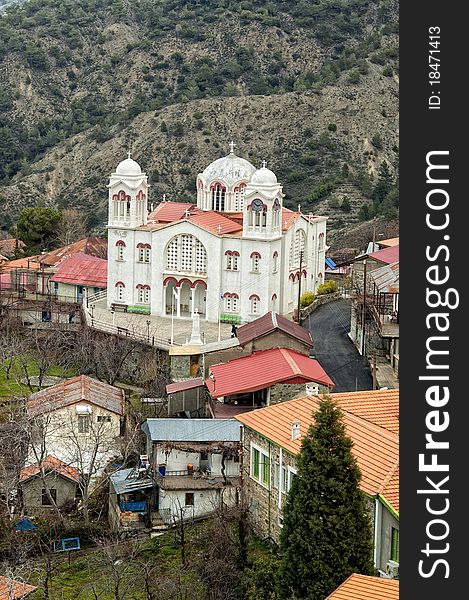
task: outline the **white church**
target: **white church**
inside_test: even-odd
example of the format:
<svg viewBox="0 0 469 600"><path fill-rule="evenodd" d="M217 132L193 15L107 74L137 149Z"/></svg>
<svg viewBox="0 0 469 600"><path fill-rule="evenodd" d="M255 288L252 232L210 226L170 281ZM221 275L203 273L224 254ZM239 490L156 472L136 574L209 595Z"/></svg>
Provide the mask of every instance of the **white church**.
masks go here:
<svg viewBox="0 0 469 600"><path fill-rule="evenodd" d="M297 305L299 281L301 277L301 291L315 291L324 280L326 232L326 217L307 215L283 207L284 194L275 174L264 165L258 169L248 161L236 155L232 141L229 154L216 160L196 177L197 203L161 201L152 212L148 210L148 178L136 161L129 157L120 163L110 177L109 186L108 251L108 309L122 305L130 310L164 317L190 318L197 312L202 320L238 323L248 322L271 310L285 315L293 312Z"/></svg>

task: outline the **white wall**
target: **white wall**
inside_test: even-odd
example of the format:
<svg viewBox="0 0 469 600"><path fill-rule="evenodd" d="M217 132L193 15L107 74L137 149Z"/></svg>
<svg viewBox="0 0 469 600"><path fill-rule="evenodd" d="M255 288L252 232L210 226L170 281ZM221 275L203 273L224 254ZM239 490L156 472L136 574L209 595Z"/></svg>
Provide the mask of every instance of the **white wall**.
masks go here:
<svg viewBox="0 0 469 600"><path fill-rule="evenodd" d="M234 506L236 503L236 488L230 486L225 488L197 490L160 490L159 503L159 508L164 510L169 508L172 520L177 521L180 519L181 507L183 508L183 519L190 519L200 517L209 514L218 508L222 502L228 506ZM194 493L194 506L185 506L186 493L190 492Z"/></svg>

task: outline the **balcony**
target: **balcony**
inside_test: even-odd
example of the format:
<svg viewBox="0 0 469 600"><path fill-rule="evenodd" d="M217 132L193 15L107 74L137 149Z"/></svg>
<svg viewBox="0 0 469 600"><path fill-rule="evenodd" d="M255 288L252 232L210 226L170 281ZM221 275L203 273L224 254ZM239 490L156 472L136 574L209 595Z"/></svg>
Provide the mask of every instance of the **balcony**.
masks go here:
<svg viewBox="0 0 469 600"><path fill-rule="evenodd" d="M395 316L391 313L384 313L379 312L374 304L369 306L372 315L377 325L379 331L379 335L384 338L399 338L399 316L398 311Z"/></svg>

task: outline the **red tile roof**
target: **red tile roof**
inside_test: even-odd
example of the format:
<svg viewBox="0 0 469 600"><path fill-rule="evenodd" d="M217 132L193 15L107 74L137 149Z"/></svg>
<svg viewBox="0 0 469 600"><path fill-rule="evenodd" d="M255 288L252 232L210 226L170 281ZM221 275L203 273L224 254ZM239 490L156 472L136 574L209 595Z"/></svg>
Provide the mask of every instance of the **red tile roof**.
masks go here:
<svg viewBox="0 0 469 600"><path fill-rule="evenodd" d="M291 211L290 209L283 207L282 210L282 231L286 231L294 224L296 220L300 215L300 213L298 212Z"/></svg>
<svg viewBox="0 0 469 600"><path fill-rule="evenodd" d="M373 259L384 264L390 264L399 261L399 245L391 246L368 254L368 257Z"/></svg>
<svg viewBox="0 0 469 600"><path fill-rule="evenodd" d="M393 237L395 238L391 238L384 240L378 240L378 242L377 242L379 246L388 247L399 245L399 237Z"/></svg>
<svg viewBox="0 0 469 600"><path fill-rule="evenodd" d="M308 357L292 350L283 348L275 348L259 351L247 356L234 359L226 363L211 366L210 371L214 378L206 378L206 385L213 398L227 396L259 390L270 386L276 383L286 383L291 382L298 383L312 381L333 388L334 384L323 369L317 360Z"/></svg>
<svg viewBox="0 0 469 600"><path fill-rule="evenodd" d="M232 220L215 211L201 211L192 215L191 215L189 220L220 235L228 234L240 231L242 231L243 227L240 223Z"/></svg>
<svg viewBox="0 0 469 600"><path fill-rule="evenodd" d="M392 432L398 434L399 432L399 389L383 390L370 390L354 392L338 393L333 393L333 397L340 405L342 409L352 413Z"/></svg>
<svg viewBox="0 0 469 600"><path fill-rule="evenodd" d="M194 203L174 202L161 202L150 214L148 217L148 221L153 221L161 223L169 223L183 219L186 211L194 208Z"/></svg>
<svg viewBox="0 0 469 600"><path fill-rule="evenodd" d="M16 600L25 597L32 592L38 588L36 587L4 576L0 576L0 600Z"/></svg>
<svg viewBox="0 0 469 600"><path fill-rule="evenodd" d="M88 237L39 256L39 262L43 262L47 266L56 266L66 259L78 253L81 253L103 259L107 259L107 240L93 236L92 237Z"/></svg>
<svg viewBox="0 0 469 600"><path fill-rule="evenodd" d="M286 318L274 312L269 312L253 321L237 328L237 338L242 346L253 340L264 336L276 330L279 330L295 339L299 340L309 347L313 347L313 341L310 332L297 323Z"/></svg>
<svg viewBox="0 0 469 600"><path fill-rule="evenodd" d="M51 281L92 287L107 288L107 260L81 253L77 253L63 261L58 268L57 272L51 277Z"/></svg>
<svg viewBox="0 0 469 600"><path fill-rule="evenodd" d="M203 387L205 385L203 377L199 377L183 381L176 382L166 385L166 392L169 394Z"/></svg>
<svg viewBox="0 0 469 600"><path fill-rule="evenodd" d="M49 455L41 462L37 462L34 464L21 469L19 481L23 482L38 475L41 471L41 466L46 471L54 471L66 478L76 482L79 480L79 471L75 468L68 465L62 461L51 455Z"/></svg>
<svg viewBox="0 0 469 600"><path fill-rule="evenodd" d="M344 420L347 433L353 441L352 451L356 459L362 474L361 489L371 496L382 495L395 511L399 513L399 440L398 435L381 427L350 412L343 410ZM301 435L305 436L313 420L313 414L319 409L319 398L311 396L287 401L271 406L244 413L234 417L241 423L295 455L299 453L301 446L301 437L295 440L291 439L291 421L299 421Z"/></svg>
<svg viewBox="0 0 469 600"><path fill-rule="evenodd" d="M325 600L399 600L399 580L356 574L352 574L331 594Z"/></svg>
<svg viewBox="0 0 469 600"><path fill-rule="evenodd" d="M66 380L65 381L41 391L31 394L27 403L27 410L29 414L33 416L43 414L83 401L88 402L120 415L124 415L124 394L123 390L84 375L80 375Z"/></svg>

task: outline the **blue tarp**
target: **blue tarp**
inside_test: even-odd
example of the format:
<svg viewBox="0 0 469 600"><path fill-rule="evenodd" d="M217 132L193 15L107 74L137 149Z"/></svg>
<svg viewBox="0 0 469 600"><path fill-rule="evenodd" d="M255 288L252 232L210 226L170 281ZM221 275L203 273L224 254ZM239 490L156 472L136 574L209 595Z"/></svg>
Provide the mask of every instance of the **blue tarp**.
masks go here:
<svg viewBox="0 0 469 600"><path fill-rule="evenodd" d="M33 524L30 520L26 519L20 519L16 524L15 529L18 531L28 531L37 529L37 526Z"/></svg>
<svg viewBox="0 0 469 600"><path fill-rule="evenodd" d="M144 501L132 501L130 502L121 502L119 503L120 509L123 513L125 511L136 512L145 512L146 508L146 502Z"/></svg>
<svg viewBox="0 0 469 600"><path fill-rule="evenodd" d="M326 258L325 260L326 266L330 268L331 269L336 269L337 267L336 263L330 258Z"/></svg>

